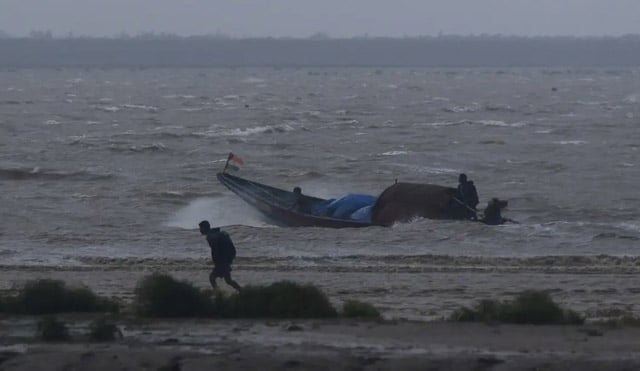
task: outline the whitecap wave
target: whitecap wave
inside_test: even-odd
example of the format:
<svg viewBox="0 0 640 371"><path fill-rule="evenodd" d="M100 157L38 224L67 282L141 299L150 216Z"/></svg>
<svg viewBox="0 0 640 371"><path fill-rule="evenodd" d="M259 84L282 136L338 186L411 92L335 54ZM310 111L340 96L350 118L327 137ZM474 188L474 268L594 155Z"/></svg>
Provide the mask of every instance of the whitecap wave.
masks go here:
<svg viewBox="0 0 640 371"><path fill-rule="evenodd" d="M575 103L579 105L592 106L603 105L607 105L610 103L607 101L583 101L579 100Z"/></svg>
<svg viewBox="0 0 640 371"><path fill-rule="evenodd" d="M521 122L507 123L503 121L495 120L481 120L477 121L473 121L470 123L477 123L486 126L490 126L509 127L523 127L527 125L525 122Z"/></svg>
<svg viewBox="0 0 640 371"><path fill-rule="evenodd" d="M459 173L460 171L455 169L447 168L430 167L426 166L422 166L407 164L399 164L397 163L392 165L394 165L399 167L406 168L413 172L417 173L436 174L444 174Z"/></svg>
<svg viewBox="0 0 640 371"><path fill-rule="evenodd" d="M638 98L640 95L640 94L631 94L623 99L623 102L633 104L638 103Z"/></svg>
<svg viewBox="0 0 640 371"><path fill-rule="evenodd" d="M406 151L390 151L379 154L382 156L394 156L407 154L410 152Z"/></svg>
<svg viewBox="0 0 640 371"><path fill-rule="evenodd" d="M467 125L478 125L500 127L510 127L517 128L527 126L527 122L520 122L508 123L503 121L495 120L461 120L459 121L445 121L441 122L421 123L417 123L414 125L421 126L430 126L435 127L444 126Z"/></svg>
<svg viewBox="0 0 640 371"><path fill-rule="evenodd" d="M475 103L474 103L470 105L457 106L459 105L448 107L443 108L443 111L448 112L457 113L470 112L474 112L478 111L482 108L479 104Z"/></svg>
<svg viewBox="0 0 640 371"><path fill-rule="evenodd" d="M552 142L555 144L566 145L581 145L588 144L588 142L583 140L564 140L562 141L556 141Z"/></svg>
<svg viewBox="0 0 640 371"><path fill-rule="evenodd" d="M151 112L157 112L158 108L154 106L145 105L133 104L124 104L120 107L127 109L137 109L146 111Z"/></svg>
<svg viewBox="0 0 640 371"><path fill-rule="evenodd" d="M193 99L197 97L193 95L182 95L172 94L170 95L166 95L162 97L165 99Z"/></svg>
<svg viewBox="0 0 640 371"><path fill-rule="evenodd" d="M95 109L107 112L116 112L120 111L120 108L115 106L101 106L97 105L99 106L94 106Z"/></svg>
<svg viewBox="0 0 640 371"><path fill-rule="evenodd" d="M628 222L623 222L616 225L616 227L626 230L636 232L640 232L640 221L626 221Z"/></svg>
<svg viewBox="0 0 640 371"><path fill-rule="evenodd" d="M178 108L177 111L190 112L197 112L206 110L210 110L213 108L206 106L204 107L188 107Z"/></svg>

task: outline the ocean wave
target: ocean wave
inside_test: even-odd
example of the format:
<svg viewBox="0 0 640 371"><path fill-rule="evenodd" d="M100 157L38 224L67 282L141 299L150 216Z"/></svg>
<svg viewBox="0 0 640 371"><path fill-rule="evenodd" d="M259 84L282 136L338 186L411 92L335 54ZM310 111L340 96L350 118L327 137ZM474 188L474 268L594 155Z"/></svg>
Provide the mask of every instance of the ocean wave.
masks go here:
<svg viewBox="0 0 640 371"><path fill-rule="evenodd" d="M205 192L183 191L158 191L156 192L151 192L146 194L147 197L155 198L159 199L178 200L188 199L202 197L214 197L222 194L218 192Z"/></svg>
<svg viewBox="0 0 640 371"><path fill-rule="evenodd" d="M287 175L284 176L287 177L303 177L311 179L316 179L321 178L325 176L324 174L316 171L295 171Z"/></svg>
<svg viewBox="0 0 640 371"><path fill-rule="evenodd" d="M556 141L552 142L555 144L566 145L581 145L588 144L588 142L583 140L564 140L562 141Z"/></svg>
<svg viewBox="0 0 640 371"><path fill-rule="evenodd" d="M178 111L189 112L196 112L208 110L212 110L213 108L209 106L202 106L200 107L184 107L175 109Z"/></svg>
<svg viewBox="0 0 640 371"><path fill-rule="evenodd" d="M102 174L92 172L84 170L72 171L63 171L51 169L44 169L37 167L14 167L0 168L0 179L7 180L30 180L34 179L47 180L101 180L113 178L113 175L108 173Z"/></svg>
<svg viewBox="0 0 640 371"><path fill-rule="evenodd" d="M424 166L413 165L400 163L392 164L399 167L406 168L416 173L439 174L444 174L459 173L459 170L455 169L447 168L440 168Z"/></svg>
<svg viewBox="0 0 640 371"><path fill-rule="evenodd" d="M640 94L631 94L629 95L623 99L623 102L633 104L638 103L638 98L640 95Z"/></svg>
<svg viewBox="0 0 640 371"><path fill-rule="evenodd" d="M503 112L514 112L515 110L510 106L506 104L486 104L484 108L486 111L490 111L490 112L494 111Z"/></svg>
<svg viewBox="0 0 640 371"><path fill-rule="evenodd" d="M623 234L612 232L603 232L596 234L593 238L593 240L604 239L616 239L625 240L636 241L640 240L640 237L636 236Z"/></svg>
<svg viewBox="0 0 640 371"><path fill-rule="evenodd" d="M404 155L410 153L407 151L389 151L387 152L381 153L380 156L391 156Z"/></svg>
<svg viewBox="0 0 640 371"><path fill-rule="evenodd" d="M434 127L443 126L471 125L478 125L500 127L510 127L517 128L527 126L527 122L520 122L508 123L503 121L495 120L460 120L458 121L445 121L441 122L421 123L417 123L414 125L421 126L430 126Z"/></svg>
<svg viewBox="0 0 640 371"><path fill-rule="evenodd" d="M575 103L579 105L592 106L605 106L609 105L609 102L607 101L583 101L579 100L575 102Z"/></svg>
<svg viewBox="0 0 640 371"><path fill-rule="evenodd" d="M482 109L481 105L477 104L478 103L474 103L470 105L456 106L446 107L442 108L443 111L453 113L474 112L476 112Z"/></svg>
<svg viewBox="0 0 640 371"><path fill-rule="evenodd" d="M282 133L295 130L291 125L287 124L282 124L278 125L273 125L259 126L246 128L224 129L221 130L219 129L210 130L205 132L196 132L192 135L208 137L225 136L232 136L241 137L254 135L259 134L265 134Z"/></svg>
<svg viewBox="0 0 640 371"><path fill-rule="evenodd" d="M194 95L179 95L173 94L171 95L167 95L163 96L163 98L168 99L194 99L197 97Z"/></svg>
<svg viewBox="0 0 640 371"><path fill-rule="evenodd" d="M87 199L91 199L97 197L96 195L92 195L80 193L74 193L70 195L73 198L82 200Z"/></svg>
<svg viewBox="0 0 640 371"><path fill-rule="evenodd" d="M121 111L122 109L133 110L141 110L149 112L156 112L160 109L157 107L148 105L132 104L123 104L118 106L112 105L97 104L92 106L94 109L106 112L112 113Z"/></svg>
<svg viewBox="0 0 640 371"><path fill-rule="evenodd" d="M117 152L149 152L164 151L168 148L162 143L158 142L154 143L142 145L123 145L111 144L109 147L110 150Z"/></svg>
<svg viewBox="0 0 640 371"><path fill-rule="evenodd" d="M636 222L628 221L626 222L622 222L615 225L615 227L617 227L626 230L636 232L640 232L640 221L634 221Z"/></svg>
<svg viewBox="0 0 640 371"><path fill-rule="evenodd" d="M134 109L146 111L151 112L157 112L159 109L157 107L153 106L137 104L124 104L120 107L127 109Z"/></svg>
<svg viewBox="0 0 640 371"><path fill-rule="evenodd" d="M111 113L120 111L121 110L119 107L113 106L98 105L94 105L93 108L102 111L107 112L111 112Z"/></svg>

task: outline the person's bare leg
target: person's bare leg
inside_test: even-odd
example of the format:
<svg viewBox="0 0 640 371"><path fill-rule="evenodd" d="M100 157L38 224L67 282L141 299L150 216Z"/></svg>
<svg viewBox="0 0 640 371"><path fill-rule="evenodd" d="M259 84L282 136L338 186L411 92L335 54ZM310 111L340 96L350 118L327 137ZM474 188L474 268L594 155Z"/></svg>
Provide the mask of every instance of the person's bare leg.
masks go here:
<svg viewBox="0 0 640 371"><path fill-rule="evenodd" d="M242 290L241 289L241 286L231 278L230 274L226 274L228 275L225 275L224 279L227 284L231 286L238 291Z"/></svg>

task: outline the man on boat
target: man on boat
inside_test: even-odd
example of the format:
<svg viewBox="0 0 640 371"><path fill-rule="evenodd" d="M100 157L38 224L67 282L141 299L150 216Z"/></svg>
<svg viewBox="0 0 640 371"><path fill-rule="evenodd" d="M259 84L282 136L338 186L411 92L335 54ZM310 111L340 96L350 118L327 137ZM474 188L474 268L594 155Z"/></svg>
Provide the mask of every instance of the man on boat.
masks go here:
<svg viewBox="0 0 640 371"><path fill-rule="evenodd" d="M214 290L217 288L216 279L218 277L224 278L225 282L239 292L241 289L240 285L231 279L231 264L236 255L236 249L228 233L217 228L211 228L210 224L207 220L199 222L199 229L201 234L206 236L206 239L211 249L212 260L214 264L214 268L209 276L209 280Z"/></svg>
<svg viewBox="0 0 640 371"><path fill-rule="evenodd" d="M468 180L466 174L463 173L459 175L459 183L455 197L457 202L462 203L460 205L463 209L463 215L468 219L477 220L476 207L479 201L477 191L472 181Z"/></svg>
<svg viewBox="0 0 640 371"><path fill-rule="evenodd" d="M300 187L295 187L293 190L294 202L291 208L299 212L307 214L311 214L311 206L307 198L303 195Z"/></svg>

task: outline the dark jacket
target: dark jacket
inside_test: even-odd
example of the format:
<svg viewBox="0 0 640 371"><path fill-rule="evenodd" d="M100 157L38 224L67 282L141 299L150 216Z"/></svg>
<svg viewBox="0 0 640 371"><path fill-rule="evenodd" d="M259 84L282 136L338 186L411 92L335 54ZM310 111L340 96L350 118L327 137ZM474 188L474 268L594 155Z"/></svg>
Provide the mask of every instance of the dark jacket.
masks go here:
<svg viewBox="0 0 640 371"><path fill-rule="evenodd" d="M468 181L464 183L460 183L457 190L458 196L463 203L472 208L475 209L479 202L478 197L477 191L472 181Z"/></svg>
<svg viewBox="0 0 640 371"><path fill-rule="evenodd" d="M227 232L216 229L212 229L206 236L207 241L211 249L211 254L214 264L227 265L231 264L236 255L236 249L230 237Z"/></svg>

